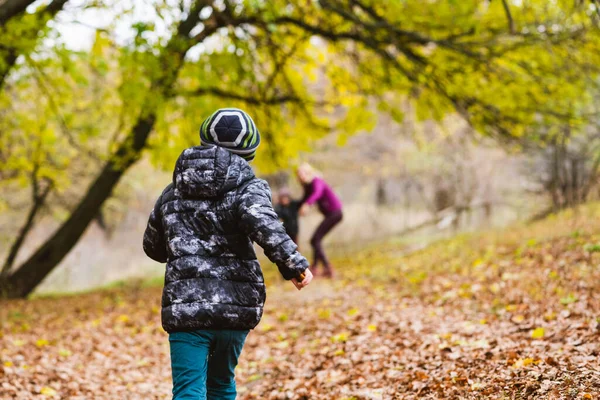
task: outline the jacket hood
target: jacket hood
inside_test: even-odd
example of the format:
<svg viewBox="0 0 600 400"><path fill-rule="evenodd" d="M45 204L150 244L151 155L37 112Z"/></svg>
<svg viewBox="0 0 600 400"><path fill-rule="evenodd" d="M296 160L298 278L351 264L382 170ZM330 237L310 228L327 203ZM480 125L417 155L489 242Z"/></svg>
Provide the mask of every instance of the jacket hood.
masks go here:
<svg viewBox="0 0 600 400"><path fill-rule="evenodd" d="M219 197L228 192L237 188L255 177L254 173L248 163L240 157L220 147L214 146L198 146L184 150L177 160L173 176L173 181L177 195L181 197L202 198L212 198Z"/></svg>

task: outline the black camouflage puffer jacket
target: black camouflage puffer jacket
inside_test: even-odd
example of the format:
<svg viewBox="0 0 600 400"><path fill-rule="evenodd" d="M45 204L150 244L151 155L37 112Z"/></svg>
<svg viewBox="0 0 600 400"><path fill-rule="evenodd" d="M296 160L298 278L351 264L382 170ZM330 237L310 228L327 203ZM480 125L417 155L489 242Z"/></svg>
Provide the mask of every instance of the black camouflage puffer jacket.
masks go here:
<svg viewBox="0 0 600 400"><path fill-rule="evenodd" d="M297 278L308 266L306 259L297 251L297 247L286 233L272 207L270 188L266 182L256 178L249 164L240 157L218 147L201 146L185 149L176 163L173 182L163 192L151 213L144 237L143 248L149 257L159 262L167 262L162 302L162 325L167 332L203 329L253 329L261 318L266 295L262 272L253 247L253 241L262 246L268 258L276 264L285 279Z"/></svg>

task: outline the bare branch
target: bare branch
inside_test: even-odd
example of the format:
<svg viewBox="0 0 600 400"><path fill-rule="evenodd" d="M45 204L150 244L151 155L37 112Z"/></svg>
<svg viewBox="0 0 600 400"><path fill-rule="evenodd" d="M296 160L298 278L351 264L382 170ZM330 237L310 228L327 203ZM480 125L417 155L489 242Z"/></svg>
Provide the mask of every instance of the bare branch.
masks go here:
<svg viewBox="0 0 600 400"><path fill-rule="evenodd" d="M237 100L253 105L270 105L290 103L310 102L310 100L301 98L295 95L290 94L282 95L277 95L266 98L262 98L254 96L232 92L216 87L202 87L204 88L199 88L192 91L178 91L177 94L184 96L194 96L213 95L222 99Z"/></svg>

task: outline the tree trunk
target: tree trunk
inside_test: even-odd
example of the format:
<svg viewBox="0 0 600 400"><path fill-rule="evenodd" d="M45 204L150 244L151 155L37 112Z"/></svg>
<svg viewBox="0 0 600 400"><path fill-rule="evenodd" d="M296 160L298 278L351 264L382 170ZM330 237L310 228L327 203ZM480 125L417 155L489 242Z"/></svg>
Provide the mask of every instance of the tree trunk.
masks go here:
<svg viewBox="0 0 600 400"><path fill-rule="evenodd" d="M26 261L6 280L2 291L5 296L11 298L25 297L32 292L53 269L57 266L76 244L90 223L94 219L103 203L110 197L114 188L129 167L137 161L155 122L155 115L152 114L138 121L133 131L133 144L129 141L122 144L119 150L107 163L67 221ZM122 162L124 156L129 156Z"/></svg>
<svg viewBox="0 0 600 400"><path fill-rule="evenodd" d="M76 244L88 226L98 213L102 205L109 197L123 175L140 157L155 123L157 107L155 96L151 95L142 109L143 111L133 129L120 145L117 151L107 162L71 215L61 226L40 248L11 275L0 283L0 294L9 298L20 298L28 296L63 259ZM159 63L163 66L162 75L156 78L149 92L165 96L171 91L188 50L199 39L189 40L189 34L199 21L199 10L193 10L187 19L180 24L176 34L171 40L161 55ZM213 26L204 30L203 40L219 27ZM199 7L203 2L199 1L195 5Z"/></svg>
<svg viewBox="0 0 600 400"><path fill-rule="evenodd" d="M552 144L552 149L553 153L551 162L552 176L550 184L550 190L555 211L556 211L562 208L560 196L560 166L559 145L555 139Z"/></svg>
<svg viewBox="0 0 600 400"><path fill-rule="evenodd" d="M384 207L388 205L389 201L387 193L386 181L382 178L377 181L376 194L376 203L378 207Z"/></svg>

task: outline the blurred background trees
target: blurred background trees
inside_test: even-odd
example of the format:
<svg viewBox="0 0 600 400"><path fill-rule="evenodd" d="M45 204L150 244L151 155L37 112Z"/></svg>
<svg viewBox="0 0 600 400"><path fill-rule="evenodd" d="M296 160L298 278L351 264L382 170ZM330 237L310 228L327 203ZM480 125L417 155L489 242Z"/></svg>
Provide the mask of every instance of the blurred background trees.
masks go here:
<svg viewBox="0 0 600 400"><path fill-rule="evenodd" d="M2 292L9 297L27 296L65 258L93 221L112 231L136 208L143 210L148 200L168 178L168 173L182 148L198 144L197 127L213 109L230 105L250 110L264 138L255 167L265 175L290 168L302 155L311 159L336 181L346 201L363 210L376 228L383 214L394 217L394 227L377 231L401 233L423 224L460 229L475 211L491 219L494 206L522 210L528 215L573 206L596 195L599 163L596 103L600 52L598 5L593 1L570 0L398 1L350 0L289 1L271 0L193 0L117 1L1 1L0 5L0 167L2 242L5 256L0 277ZM547 196L548 202L538 209L526 204L532 196Z"/></svg>

